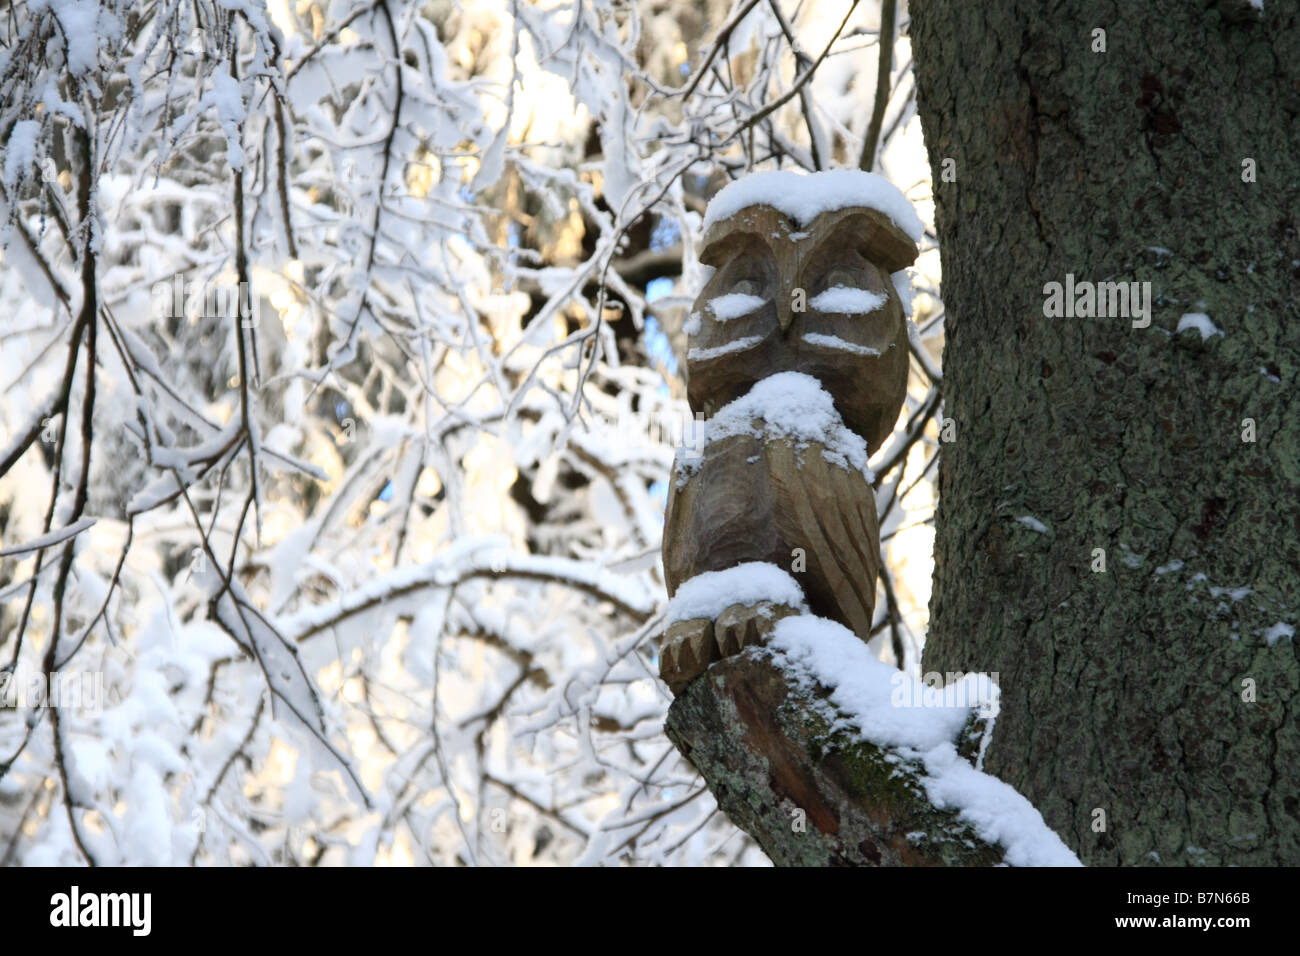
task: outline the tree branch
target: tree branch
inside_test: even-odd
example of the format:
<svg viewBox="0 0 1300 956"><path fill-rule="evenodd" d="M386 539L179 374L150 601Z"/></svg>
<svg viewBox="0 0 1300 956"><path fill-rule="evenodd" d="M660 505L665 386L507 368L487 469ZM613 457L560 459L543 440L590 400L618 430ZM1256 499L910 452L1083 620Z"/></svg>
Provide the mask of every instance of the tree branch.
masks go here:
<svg viewBox="0 0 1300 956"><path fill-rule="evenodd" d="M938 809L925 795L923 768L905 754L862 742L838 727L821 688L814 693L800 688L760 649L751 649L713 665L674 701L665 724L669 738L702 775L721 808L735 824L751 835L778 866L989 866L1003 861L1003 849L980 838L953 810Z"/></svg>
<svg viewBox="0 0 1300 956"><path fill-rule="evenodd" d="M869 172L874 166L886 109L890 96L893 49L896 20L896 0L882 0L878 48L878 68L873 110L858 164L860 169Z"/></svg>

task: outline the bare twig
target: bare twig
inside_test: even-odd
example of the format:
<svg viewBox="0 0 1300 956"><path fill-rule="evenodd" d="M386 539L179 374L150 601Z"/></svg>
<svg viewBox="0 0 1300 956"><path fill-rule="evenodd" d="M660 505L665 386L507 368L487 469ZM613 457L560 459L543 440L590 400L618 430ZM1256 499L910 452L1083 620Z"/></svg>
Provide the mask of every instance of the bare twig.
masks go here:
<svg viewBox="0 0 1300 956"><path fill-rule="evenodd" d="M893 50L897 11L896 0L881 0L880 41L877 46L878 61L877 78L872 114L864 140L858 164L859 168L870 172L874 165L886 108L890 97Z"/></svg>

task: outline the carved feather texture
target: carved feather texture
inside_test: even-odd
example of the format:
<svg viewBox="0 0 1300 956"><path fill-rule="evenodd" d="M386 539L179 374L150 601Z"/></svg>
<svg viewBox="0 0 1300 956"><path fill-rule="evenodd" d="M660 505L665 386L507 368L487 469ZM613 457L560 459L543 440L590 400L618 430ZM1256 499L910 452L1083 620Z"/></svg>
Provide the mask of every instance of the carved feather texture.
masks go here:
<svg viewBox="0 0 1300 956"><path fill-rule="evenodd" d="M861 472L828 461L822 445L813 441L800 449L790 440L737 435L706 445L697 471L679 488L671 482L665 524L665 572L670 595L685 581L702 572L723 570L747 561L765 561L786 569L796 568L796 549L800 549L807 566L794 574L813 613L840 622L864 639L869 639L879 563L879 536L873 492Z"/></svg>

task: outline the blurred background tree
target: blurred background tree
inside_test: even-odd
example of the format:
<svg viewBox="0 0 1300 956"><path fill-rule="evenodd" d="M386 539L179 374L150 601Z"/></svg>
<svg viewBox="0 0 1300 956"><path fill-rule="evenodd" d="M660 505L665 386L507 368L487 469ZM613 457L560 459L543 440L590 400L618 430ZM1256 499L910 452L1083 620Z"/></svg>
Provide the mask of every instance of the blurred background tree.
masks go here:
<svg viewBox="0 0 1300 956"><path fill-rule="evenodd" d="M863 167L888 175L932 221L929 175L914 108L908 10L890 0L472 2L384 0L17 0L0 23L0 214L0 376L0 862L249 864L763 863L763 853L730 823L661 731L669 697L655 675L664 590L658 558L666 475L689 413L684 400L682 319L704 276L693 251L708 197L751 169ZM932 231L914 271L913 383L897 434L874 461L885 558L873 648L915 673L927 625L943 320Z"/></svg>

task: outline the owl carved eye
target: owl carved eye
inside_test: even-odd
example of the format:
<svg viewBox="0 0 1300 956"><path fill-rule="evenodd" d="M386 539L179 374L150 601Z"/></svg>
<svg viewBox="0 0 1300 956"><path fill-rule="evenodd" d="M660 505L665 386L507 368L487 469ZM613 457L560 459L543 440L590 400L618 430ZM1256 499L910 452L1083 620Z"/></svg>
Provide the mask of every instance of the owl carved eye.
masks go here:
<svg viewBox="0 0 1300 956"><path fill-rule="evenodd" d="M866 286L866 277L861 269L853 269L842 267L837 267L832 269L824 276L819 284L819 292L838 287L859 288Z"/></svg>
<svg viewBox="0 0 1300 956"><path fill-rule="evenodd" d="M765 277L754 275L751 264L744 264L745 271L736 270L739 274L728 275L725 282L721 284L722 293L707 300L707 308L717 322L726 323L747 317L759 311L771 302L771 297L768 293L769 284Z"/></svg>
<svg viewBox="0 0 1300 956"><path fill-rule="evenodd" d="M875 291L873 287L879 287L878 271L871 263L855 264L851 260L830 266L813 287L816 292L808 301L809 307L818 312L830 315L868 315L886 304L888 296Z"/></svg>

